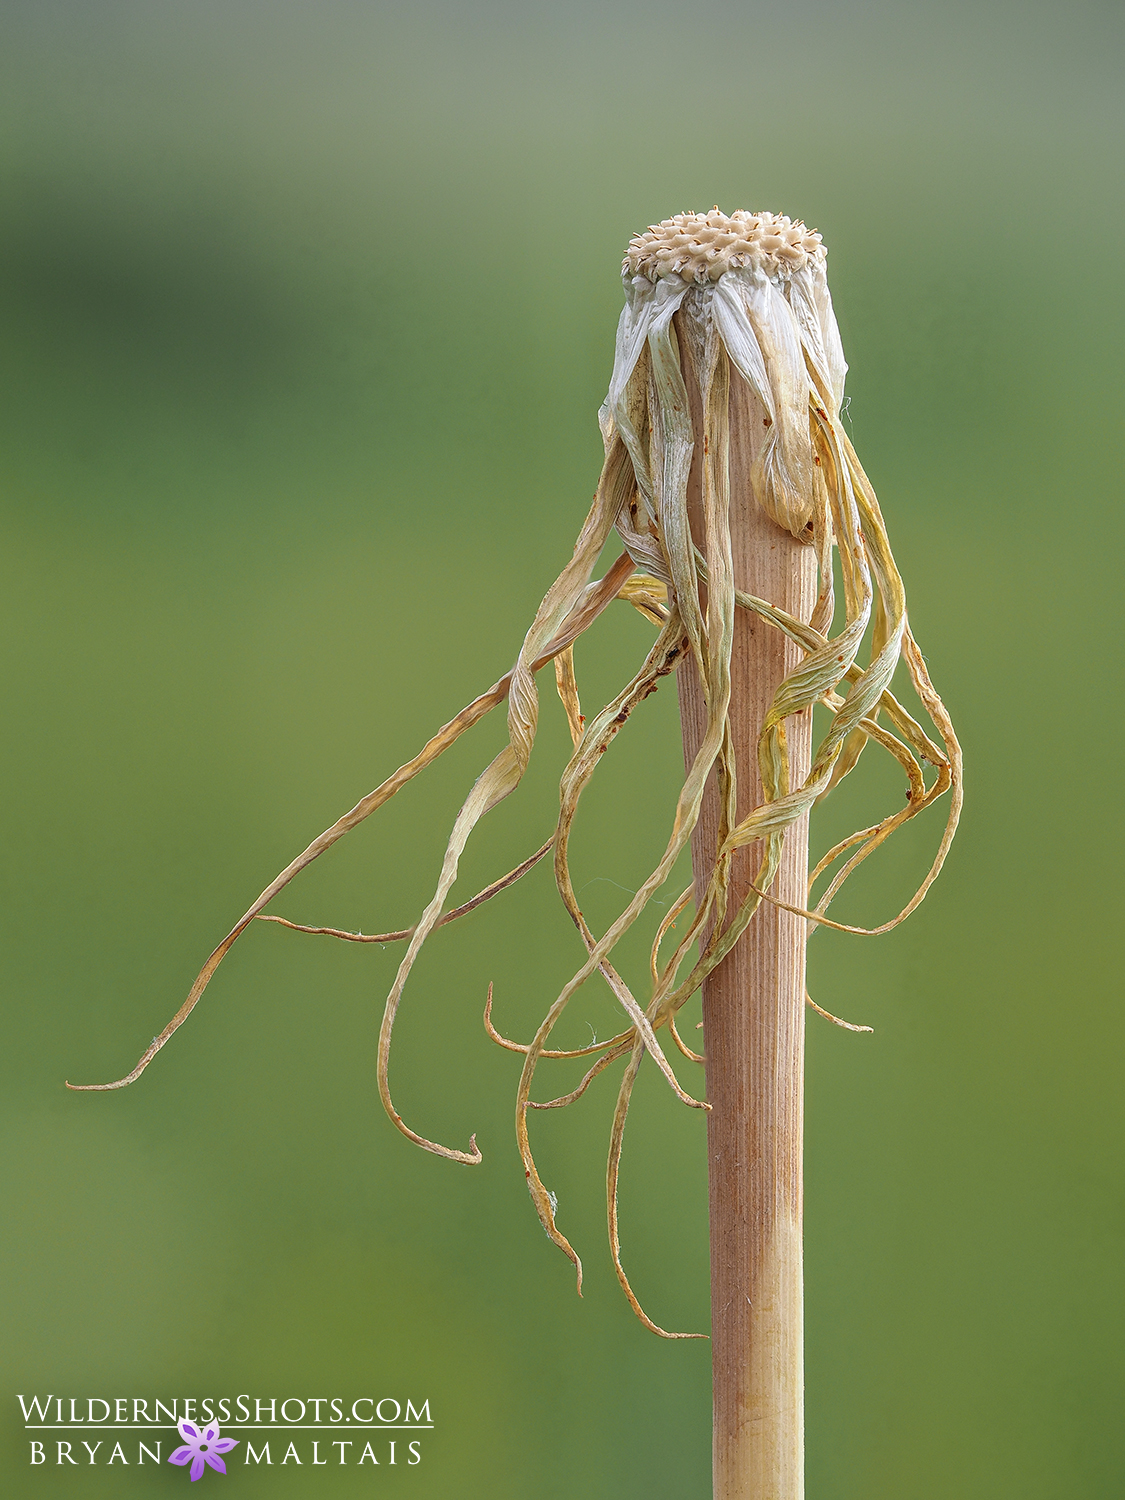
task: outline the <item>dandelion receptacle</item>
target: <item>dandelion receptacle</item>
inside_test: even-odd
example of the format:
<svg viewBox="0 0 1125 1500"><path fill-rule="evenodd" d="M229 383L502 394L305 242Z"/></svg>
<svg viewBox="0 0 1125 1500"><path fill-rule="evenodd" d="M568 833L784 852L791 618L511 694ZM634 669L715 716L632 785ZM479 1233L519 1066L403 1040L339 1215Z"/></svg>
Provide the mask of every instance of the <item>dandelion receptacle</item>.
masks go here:
<svg viewBox="0 0 1125 1500"><path fill-rule="evenodd" d="M483 1012L487 1035L520 1058L514 1129L532 1202L549 1237L583 1273L535 1162L533 1112L573 1104L615 1064L619 1077L607 1162L608 1241L615 1271L634 1312L653 1333L671 1339L702 1336L666 1330L640 1306L620 1258L617 1191L625 1127L635 1080L647 1057L684 1104L707 1112L711 1235L715 1500L799 1500L803 1493L801 1181L806 938L821 925L866 935L889 931L921 902L944 860L961 808L961 762L956 736L909 627L904 590L877 500L840 420L846 368L827 282L822 238L784 215L713 211L668 219L630 241L623 269L625 295L609 392L600 413L605 464L572 555L541 602L514 665L272 879L209 957L182 1006L123 1078L77 1089L114 1090L134 1081L192 1012L229 947L255 919L350 942L404 942L406 949L383 1010L374 1073L387 1116L413 1143L460 1164L481 1161L475 1136L462 1148L433 1141L402 1118L390 1091L393 1024L419 951L437 929L494 897L550 855L562 904L580 934L585 956L527 1041L507 1038L493 1021L491 990ZM392 797L491 710L507 703L507 741L470 788L450 834L433 896L413 927L367 934L301 924L266 909L297 874ZM584 791L639 703L677 676L686 769L674 804L650 810L665 831L661 856L604 931L592 930L573 886L568 848ZM556 831L541 848L465 902L449 906L461 856L476 823L519 786L535 746L540 708L537 674L551 664L574 749L561 774ZM827 911L844 882L895 830L942 798L948 809L931 868L899 913L868 929L837 922ZM870 744L894 760L904 780L904 802L837 843L808 871L808 813L851 773ZM608 609L637 608L653 628L653 640L630 678L597 713L582 713L573 644ZM590 979L606 984L622 1011L619 1032L578 1050L551 1047L552 1033L571 1000ZM615 950L655 898L666 903L644 974L623 973ZM532 1098L543 1061L587 1057L581 1082L556 1098ZM682 1005L703 989L703 1051L695 1052L676 1027ZM901 662L928 729L891 690ZM693 882L669 897L667 885L690 846ZM705 1089L682 1084L677 1067L705 1066ZM621 553L598 579L593 573L615 534ZM827 728L814 744L813 705L827 708Z"/></svg>

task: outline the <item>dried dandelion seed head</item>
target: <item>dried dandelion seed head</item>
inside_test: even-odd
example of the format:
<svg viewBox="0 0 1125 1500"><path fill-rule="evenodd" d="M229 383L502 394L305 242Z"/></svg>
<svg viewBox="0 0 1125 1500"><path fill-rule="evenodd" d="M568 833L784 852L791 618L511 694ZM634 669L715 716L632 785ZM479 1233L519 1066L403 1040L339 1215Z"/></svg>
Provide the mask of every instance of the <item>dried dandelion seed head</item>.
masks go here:
<svg viewBox="0 0 1125 1500"><path fill-rule="evenodd" d="M767 430L750 476L756 499L770 517L801 540L811 540L812 513L824 495L809 399L813 391L834 417L839 413L847 370L826 277L826 252L819 234L787 216L739 211L728 217L715 208L709 214L680 214L632 238L622 267L627 305L618 334L617 358L602 425L612 418L636 462L638 451L636 424L622 399L635 364L651 331L665 326L687 298L696 323L714 328L730 361L762 403ZM642 483L647 509L654 514L654 498Z"/></svg>
<svg viewBox="0 0 1125 1500"><path fill-rule="evenodd" d="M700 284L715 281L729 269L750 267L771 276L786 276L805 267L812 260L823 261L826 254L819 234L787 216L739 210L729 217L715 207L708 214L684 213L662 222L631 238L623 264L623 274L629 277L640 275L652 281L675 274Z"/></svg>
<svg viewBox="0 0 1125 1500"><path fill-rule="evenodd" d="M609 392L600 414L606 457L595 497L570 559L543 599L513 668L438 731L424 748L329 828L271 882L208 959L183 1005L127 1076L96 1090L131 1084L189 1015L230 946L255 918L285 922L263 909L300 871L378 808L490 710L508 700L508 743L473 783L451 832L433 898L413 927L371 936L311 925L297 928L355 941L408 943L379 1030L377 1081L384 1107L398 1130L429 1151L466 1164L481 1160L473 1138L466 1152L435 1143L409 1128L392 1103L388 1070L394 1018L417 955L431 933L503 890L547 853L553 853L557 888L587 953L528 1043L508 1042L491 1025L491 989L484 1022L492 1040L524 1056L516 1098L516 1135L532 1200L549 1237L582 1269L556 1221L557 1201L539 1177L528 1133L528 1111L571 1104L609 1065L626 1059L611 1136L608 1176L609 1235L615 1268L629 1301L648 1328L665 1333L642 1312L621 1266L617 1240L617 1173L631 1090L643 1057L649 1055L683 1103L705 1108L682 1088L661 1046L660 1032L697 1063L676 1032L676 1014L739 939L763 899L783 905L772 891L786 832L852 770L871 741L894 757L906 779L906 804L837 844L811 873L807 908L785 907L816 925L877 934L895 926L919 904L940 868L955 830L961 801L960 753L954 731L908 626L905 594L875 495L839 419L846 367L826 278L826 252L819 235L785 216L740 211L728 217L717 210L667 219L631 240L624 264L625 295ZM673 808L653 811L670 828L664 853L608 929L595 935L578 905L569 867L569 837L584 789L634 708L689 656L694 657L706 706L706 727ZM536 673L551 661L575 746L560 782L560 809L554 835L534 856L452 911L445 910L467 840L478 821L519 785L535 742L540 708ZM749 479L757 500L772 520L814 548L821 583L810 622L736 588L731 564L728 392L736 376L748 383L764 414ZM779 685L756 748L764 801L737 821L735 737L731 733L731 659L735 612L748 610L799 646L804 659ZM846 878L901 825L948 793L949 815L931 871L897 917L868 930L835 923L825 913ZM614 949L668 879L698 824L705 784L714 773L726 808L707 878L672 955L662 963L659 951L676 915L692 904L692 886L673 901L655 936L642 998L614 965ZM634 676L597 714L581 714L572 645L615 598L632 603L658 630ZM573 995L599 974L623 1009L624 1029L608 1041L561 1052L547 1042ZM785 721L820 702L832 715L804 780L791 785ZM550 1101L532 1101L531 1089L542 1058L595 1057L576 1088ZM760 851L757 876L745 900L728 900L732 854L748 844ZM937 744L890 691L891 678L901 660L937 735ZM703 536L693 537L687 511L688 476L695 451L702 453ZM601 580L590 581L599 556L615 530L626 550ZM688 367L700 396L701 430L694 429L684 376ZM839 612L833 596L833 546L838 553L843 599ZM812 889L835 867L816 900Z"/></svg>

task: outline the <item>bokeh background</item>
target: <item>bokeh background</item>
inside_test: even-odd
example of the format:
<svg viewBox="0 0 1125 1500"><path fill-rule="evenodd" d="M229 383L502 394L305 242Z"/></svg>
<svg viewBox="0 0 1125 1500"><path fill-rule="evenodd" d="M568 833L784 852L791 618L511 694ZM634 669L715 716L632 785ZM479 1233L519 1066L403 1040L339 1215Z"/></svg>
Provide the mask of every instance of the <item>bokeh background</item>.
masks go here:
<svg viewBox="0 0 1125 1500"><path fill-rule="evenodd" d="M814 1500L1032 1500L1122 1493L1122 1124L1117 762L1119 673L1120 9L1106 3L721 3L263 3L259 0L10 0L2 9L0 195L3 745L3 1492L16 1496L172 1494L183 1470L30 1467L13 1393L429 1397L437 1425L416 1468L231 1468L232 1493L346 1494L373 1484L413 1498L706 1496L709 1491L709 1345L654 1340L624 1306L605 1252L602 1173L614 1084L534 1124L545 1177L588 1270L584 1300L530 1210L510 1129L518 1060L487 1043L479 1015L491 979L501 1028L525 1037L579 956L546 869L431 942L406 993L392 1075L399 1105L415 1127L460 1147L475 1129L486 1159L472 1171L416 1151L381 1115L372 1072L377 1024L399 954L255 927L235 949L190 1023L132 1090L79 1097L62 1084L120 1076L178 1005L202 959L273 873L510 663L541 593L569 553L600 466L595 414L610 372L622 250L631 232L682 208L773 207L822 229L849 363L850 425L888 517L919 637L964 739L970 787L962 831L941 881L907 926L876 941L819 934L809 956L814 996L876 1032L857 1037L810 1018L807 1159L808 1489ZM432 891L448 822L502 735L497 715L274 903L294 919L377 930L411 922ZM647 1078L625 1142L623 1243L638 1292L666 1327L708 1326L704 1122ZM651 699L601 766L574 851L584 906L606 924L664 843L680 763L673 693ZM470 894L547 837L568 739L546 674L542 749L524 786L472 839L458 893ZM896 911L937 839L936 821L872 862L839 910L854 921ZM585 699L599 703L631 672L649 632L623 605L578 654ZM821 848L897 783L872 768L814 835ZM611 999L587 987L564 1034L573 1046L616 1028Z"/></svg>

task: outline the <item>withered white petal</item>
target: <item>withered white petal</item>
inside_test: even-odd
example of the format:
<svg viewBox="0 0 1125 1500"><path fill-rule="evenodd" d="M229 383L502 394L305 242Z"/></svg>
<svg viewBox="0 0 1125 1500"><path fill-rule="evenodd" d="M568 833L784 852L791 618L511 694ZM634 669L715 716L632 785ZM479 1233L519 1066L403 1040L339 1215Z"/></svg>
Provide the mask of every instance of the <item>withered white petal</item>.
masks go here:
<svg viewBox="0 0 1125 1500"><path fill-rule="evenodd" d="M813 285L819 314L822 335L832 381L832 392L837 408L843 400L845 378L848 366L845 358L838 326L833 307L823 261L814 267Z"/></svg>
<svg viewBox="0 0 1125 1500"><path fill-rule="evenodd" d="M802 352L800 334L792 309L777 285L761 272L749 267L729 271L719 285L730 283L734 296L740 298L761 352L772 397L772 424L756 464L755 495L768 514L796 536L800 536L812 515L814 499L814 462L808 417L809 383Z"/></svg>
<svg viewBox="0 0 1125 1500"><path fill-rule="evenodd" d="M727 274L716 283L713 305L715 322L729 358L760 400L772 422L776 422L776 409L764 359L737 283L731 276Z"/></svg>
<svg viewBox="0 0 1125 1500"><path fill-rule="evenodd" d="M607 410L623 440L633 463L643 504L651 519L655 519L655 503L649 467L628 397L630 383L642 351L653 330L667 327L689 286L675 276L654 284L639 276L626 281L626 304L618 324L614 369L603 410ZM604 438L607 425L602 421Z"/></svg>
<svg viewBox="0 0 1125 1500"><path fill-rule="evenodd" d="M695 562L687 509L687 486L694 444L687 391L681 369L679 348L671 325L673 316L683 301L689 287L683 283L654 317L649 337L653 386L655 397L652 427L653 449L653 476L659 524L663 533L673 586L682 602L684 620L693 649L701 661L703 624L695 585Z"/></svg>
<svg viewBox="0 0 1125 1500"><path fill-rule="evenodd" d="M831 400L834 415L838 412L842 399L847 366L832 305L823 263L816 262L793 274L786 286L789 303L797 322L805 352Z"/></svg>

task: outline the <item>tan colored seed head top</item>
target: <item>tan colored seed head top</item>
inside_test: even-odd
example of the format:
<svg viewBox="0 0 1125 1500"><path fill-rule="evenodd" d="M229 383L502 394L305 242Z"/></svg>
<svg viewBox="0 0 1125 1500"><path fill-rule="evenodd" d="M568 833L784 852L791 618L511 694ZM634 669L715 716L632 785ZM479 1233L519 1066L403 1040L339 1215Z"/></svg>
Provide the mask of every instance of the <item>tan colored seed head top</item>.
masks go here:
<svg viewBox="0 0 1125 1500"><path fill-rule="evenodd" d="M813 261L821 261L827 256L819 234L784 215L739 210L729 217L714 207L708 214L684 213L662 222L631 238L623 265L623 274L630 277L640 275L653 282L674 275L699 284L715 281L731 268L750 266L771 277L787 277Z"/></svg>

